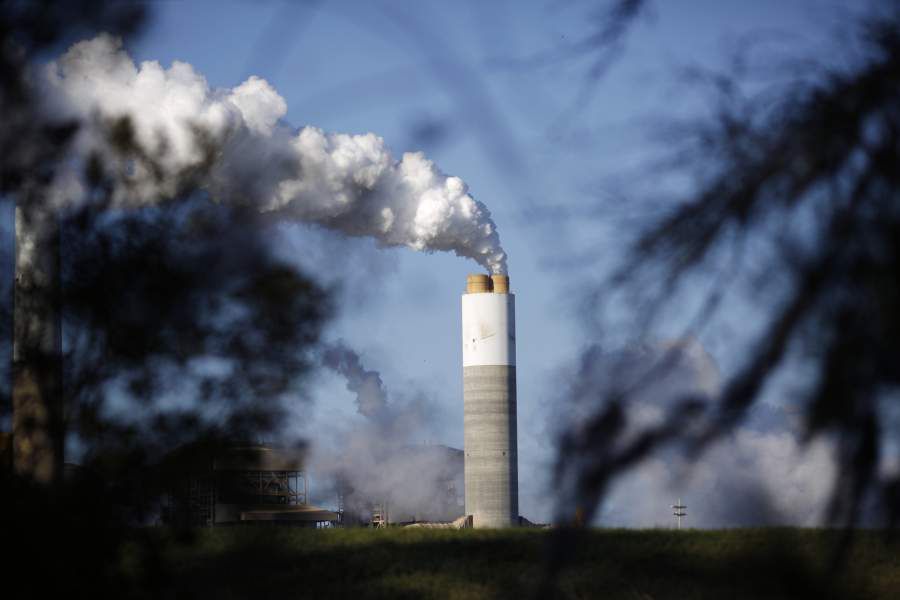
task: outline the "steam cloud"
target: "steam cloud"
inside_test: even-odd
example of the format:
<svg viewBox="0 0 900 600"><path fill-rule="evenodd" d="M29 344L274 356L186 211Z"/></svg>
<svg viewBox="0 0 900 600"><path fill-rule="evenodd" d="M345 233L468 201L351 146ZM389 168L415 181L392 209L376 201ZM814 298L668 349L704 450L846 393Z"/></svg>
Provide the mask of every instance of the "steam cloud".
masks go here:
<svg viewBox="0 0 900 600"><path fill-rule="evenodd" d="M762 406L739 428L715 444L694 463L674 448L652 454L615 481L599 512L598 519L603 525L641 527L673 525L670 506L679 498L688 506L686 526L703 528L784 524L811 526L823 523L836 471L832 448L824 439L802 445L798 420L780 407ZM679 397L716 397L720 388L720 375L712 359L695 339L636 346L617 352L604 352L594 345L584 354L574 397L574 425L585 420L586 414L596 409L596 400L614 389L631 389L627 411L629 426L626 437L663 422Z"/></svg>
<svg viewBox="0 0 900 600"><path fill-rule="evenodd" d="M130 117L135 141L149 152L155 164L132 160L119 164L120 185L116 190L117 201L123 204L151 204L175 194L186 177L201 177L201 185L220 202L251 202L280 218L314 224L348 235L374 238L380 246L405 246L421 252L448 251L473 259L493 273L506 273L506 258L488 208L469 195L464 181L444 174L421 153L407 153L395 161L381 138L371 133L359 135L328 133L310 126L295 131L281 122L288 109L285 100L264 80L254 76L232 89L211 89L203 76L187 63L176 61L166 70L155 60L136 65L117 39L106 34L73 45L62 57L47 66L41 85L45 86L46 112L57 118L73 118L83 123L75 144L83 164L74 164L57 180L55 195L59 204L84 198L85 187L81 179L86 159L94 152L108 164L122 163L108 136L108 124L122 117Z"/></svg>
<svg viewBox="0 0 900 600"><path fill-rule="evenodd" d="M325 348L321 363L346 379L346 388L355 394L358 413L366 418L327 440L313 440L313 469L316 475L337 483L342 489L347 519L368 522L373 504L385 504L392 522L420 520L450 521L462 515L463 459L461 451L438 445L424 445L417 443L430 429L430 422L437 411L422 394L415 394L410 398L390 397L379 373L364 366L358 353L340 342Z"/></svg>

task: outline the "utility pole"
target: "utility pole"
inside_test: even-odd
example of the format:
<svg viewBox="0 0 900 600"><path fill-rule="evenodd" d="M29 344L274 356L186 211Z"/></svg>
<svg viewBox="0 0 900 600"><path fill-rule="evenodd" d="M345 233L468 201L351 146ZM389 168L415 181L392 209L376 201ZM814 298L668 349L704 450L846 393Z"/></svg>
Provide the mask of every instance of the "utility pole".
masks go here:
<svg viewBox="0 0 900 600"><path fill-rule="evenodd" d="M681 526L682 518L687 516L686 509L686 505L682 504L681 498L679 498L676 505L672 505L673 511L673 515L677 521L677 529L680 530Z"/></svg>

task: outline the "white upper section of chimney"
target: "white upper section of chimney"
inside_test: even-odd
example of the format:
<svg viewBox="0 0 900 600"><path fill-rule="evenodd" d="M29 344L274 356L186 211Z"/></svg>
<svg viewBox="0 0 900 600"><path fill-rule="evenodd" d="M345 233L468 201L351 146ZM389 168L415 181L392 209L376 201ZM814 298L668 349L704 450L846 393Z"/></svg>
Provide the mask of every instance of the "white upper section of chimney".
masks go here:
<svg viewBox="0 0 900 600"><path fill-rule="evenodd" d="M515 346L515 298L514 294L484 292L486 293L467 293L462 296L462 322L463 366L516 365Z"/></svg>

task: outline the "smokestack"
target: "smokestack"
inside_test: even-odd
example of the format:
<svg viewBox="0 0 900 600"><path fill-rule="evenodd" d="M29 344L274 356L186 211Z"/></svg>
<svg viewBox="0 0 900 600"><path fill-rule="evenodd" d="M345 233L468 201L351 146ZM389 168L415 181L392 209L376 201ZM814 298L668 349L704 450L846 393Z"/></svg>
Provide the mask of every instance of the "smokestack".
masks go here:
<svg viewBox="0 0 900 600"><path fill-rule="evenodd" d="M509 293L509 278L505 275L468 275L466 293L462 295L462 317L465 471L465 513L472 516L473 527L506 527L518 524L517 431L515 345L515 296Z"/></svg>
<svg viewBox="0 0 900 600"><path fill-rule="evenodd" d="M38 207L17 207L15 213L15 268L12 401L13 467L18 474L44 484L53 483L61 475L63 464L63 421L59 265L59 222L55 210Z"/></svg>

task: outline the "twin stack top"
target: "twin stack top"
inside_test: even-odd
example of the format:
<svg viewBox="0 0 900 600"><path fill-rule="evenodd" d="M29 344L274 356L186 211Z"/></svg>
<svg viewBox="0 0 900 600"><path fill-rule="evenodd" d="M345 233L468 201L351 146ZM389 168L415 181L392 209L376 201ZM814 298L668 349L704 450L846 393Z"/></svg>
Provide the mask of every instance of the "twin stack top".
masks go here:
<svg viewBox="0 0 900 600"><path fill-rule="evenodd" d="M509 276L497 274L493 275L479 274L471 274L467 276L466 294L481 293L492 293L505 294L509 293Z"/></svg>

